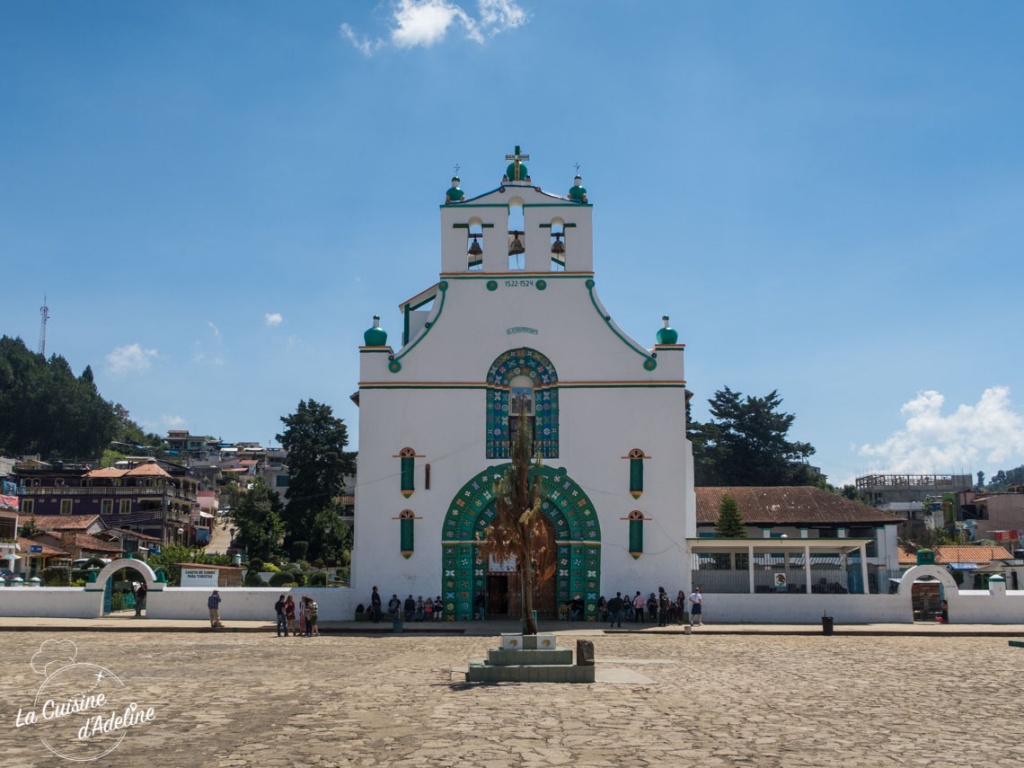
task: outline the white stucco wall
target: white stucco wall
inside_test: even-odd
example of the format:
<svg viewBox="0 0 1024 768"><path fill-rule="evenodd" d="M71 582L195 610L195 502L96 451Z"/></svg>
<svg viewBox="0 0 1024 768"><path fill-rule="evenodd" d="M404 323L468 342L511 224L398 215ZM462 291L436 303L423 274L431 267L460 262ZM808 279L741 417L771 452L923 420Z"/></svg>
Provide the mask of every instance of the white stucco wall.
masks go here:
<svg viewBox="0 0 1024 768"><path fill-rule="evenodd" d="M81 587L8 587L0 589L0 616L25 617L96 618L102 616L103 602L103 592L87 592Z"/></svg>
<svg viewBox="0 0 1024 768"><path fill-rule="evenodd" d="M303 587L289 590L266 588L218 588L221 597L220 614L223 621L275 621L274 605L281 594L292 594L297 603L303 595L312 597L318 604L320 622L353 620L354 604L350 610L348 606L352 599L351 590L343 588L319 588ZM147 596L146 616L156 619L209 619L207 601L212 591L208 589L178 588L170 588Z"/></svg>
<svg viewBox="0 0 1024 768"><path fill-rule="evenodd" d="M430 327L419 341L412 339L397 374L388 370L388 356L370 350L361 354L359 458L353 585L358 593L368 595L375 584L386 595L441 595L441 532L449 504L465 483L487 467L505 462L485 458L486 375L494 360L508 350L529 346L551 359L559 380L559 457L544 460L548 466L564 468L588 495L598 513L602 536L601 591L635 584L690 589L684 539L696 527L691 452L685 433L682 347L661 348L654 371L644 370L644 351L620 339L592 302L584 277L530 274L534 286L505 286L505 277L518 282L520 276L498 276L498 290L487 291L485 274L478 279L451 279L443 300L435 301ZM398 452L406 446L416 450L416 491L408 500L400 492ZM646 453L644 495L637 501L629 495L629 462L623 458L634 447ZM628 554L628 513L636 508L645 515L645 555L636 561ZM415 553L407 560L400 555L398 513L407 508L415 512ZM508 333L509 328L532 327L537 333ZM425 489L425 465L431 465L431 489ZM652 311L651 340L659 324ZM538 279L548 280L544 291L535 288Z"/></svg>

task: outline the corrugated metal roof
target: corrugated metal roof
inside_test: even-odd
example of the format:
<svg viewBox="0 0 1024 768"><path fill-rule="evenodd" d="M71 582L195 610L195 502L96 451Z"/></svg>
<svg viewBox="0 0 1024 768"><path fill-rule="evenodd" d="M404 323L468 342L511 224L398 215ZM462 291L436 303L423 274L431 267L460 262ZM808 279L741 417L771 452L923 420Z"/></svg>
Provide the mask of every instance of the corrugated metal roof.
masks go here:
<svg viewBox="0 0 1024 768"><path fill-rule="evenodd" d="M897 524L905 521L900 517L815 487L800 486L796 487L696 487L696 520L698 525L714 525L718 518L722 497L729 493L735 500L745 524L754 526L763 525L864 525Z"/></svg>

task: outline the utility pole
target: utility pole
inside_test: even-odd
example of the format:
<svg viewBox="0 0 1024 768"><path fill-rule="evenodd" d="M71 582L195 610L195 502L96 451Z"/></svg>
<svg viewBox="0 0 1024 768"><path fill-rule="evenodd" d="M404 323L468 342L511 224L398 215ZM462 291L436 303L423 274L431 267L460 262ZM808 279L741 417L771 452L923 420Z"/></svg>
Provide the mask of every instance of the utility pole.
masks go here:
<svg viewBox="0 0 1024 768"><path fill-rule="evenodd" d="M49 313L45 293L43 305L40 309L41 322L38 351L45 359L46 351L46 329Z"/></svg>

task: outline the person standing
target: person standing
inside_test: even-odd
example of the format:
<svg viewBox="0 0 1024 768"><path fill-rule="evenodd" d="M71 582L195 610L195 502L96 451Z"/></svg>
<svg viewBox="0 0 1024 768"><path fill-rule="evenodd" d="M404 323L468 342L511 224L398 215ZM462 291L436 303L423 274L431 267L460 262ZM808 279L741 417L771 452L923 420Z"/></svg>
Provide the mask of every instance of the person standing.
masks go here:
<svg viewBox="0 0 1024 768"><path fill-rule="evenodd" d="M307 632L306 611L306 605L308 598L305 596L301 596L297 610L299 623L299 636L305 636Z"/></svg>
<svg viewBox="0 0 1024 768"><path fill-rule="evenodd" d="M477 593L475 604L475 618L479 620L486 620L486 595L482 590Z"/></svg>
<svg viewBox="0 0 1024 768"><path fill-rule="evenodd" d="M659 627L667 627L669 614L670 600L667 593L663 587L659 587L658 604L658 609Z"/></svg>
<svg viewBox="0 0 1024 768"><path fill-rule="evenodd" d="M219 590L214 589L211 595L208 599L208 606L211 625L211 628L220 628L224 626L220 620L219 608L221 603L221 598L219 594Z"/></svg>
<svg viewBox="0 0 1024 768"><path fill-rule="evenodd" d="M296 608L294 600L291 594L288 594L285 605L285 612L288 628L291 632L293 637L297 637L298 633L295 616Z"/></svg>
<svg viewBox="0 0 1024 768"><path fill-rule="evenodd" d="M644 623L644 615L645 601L640 591L638 589L633 600L634 616L634 623Z"/></svg>
<svg viewBox="0 0 1024 768"><path fill-rule="evenodd" d="M377 586L372 587L371 604L371 621L374 623L379 623L382 612L382 600Z"/></svg>
<svg viewBox="0 0 1024 768"><path fill-rule="evenodd" d="M135 594L135 617L142 617L142 610L144 610L147 593L147 587L144 581L139 584Z"/></svg>
<svg viewBox="0 0 1024 768"><path fill-rule="evenodd" d="M692 626L703 626L702 617L702 607L703 599L700 587L695 587L694 592L690 595L689 600L691 606L690 615L690 622Z"/></svg>
<svg viewBox="0 0 1024 768"><path fill-rule="evenodd" d="M318 622L318 605L312 597L308 597L306 604L306 637L319 637Z"/></svg>
<svg viewBox="0 0 1024 768"><path fill-rule="evenodd" d="M284 636L288 638L288 629L286 611L286 599L283 593L275 604L276 618L276 632L278 637Z"/></svg>
<svg viewBox="0 0 1024 768"><path fill-rule="evenodd" d="M621 596L621 592L617 592L615 597L612 598L608 603L608 612L611 626L615 626L617 624L620 629L621 627L621 613L623 606L623 601Z"/></svg>

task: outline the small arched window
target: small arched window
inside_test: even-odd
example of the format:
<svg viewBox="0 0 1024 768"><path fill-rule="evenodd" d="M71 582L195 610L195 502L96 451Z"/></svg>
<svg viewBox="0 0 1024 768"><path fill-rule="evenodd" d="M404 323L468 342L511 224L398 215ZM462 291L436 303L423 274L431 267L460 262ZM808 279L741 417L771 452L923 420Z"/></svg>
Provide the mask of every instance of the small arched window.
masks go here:
<svg viewBox="0 0 1024 768"><path fill-rule="evenodd" d="M525 221L522 200L517 198L509 202L508 229L508 271L525 270Z"/></svg>
<svg viewBox="0 0 1024 768"><path fill-rule="evenodd" d="M560 220L556 219L551 224L550 229L551 271L556 272L564 272L566 269L566 254L565 231L564 223Z"/></svg>
<svg viewBox="0 0 1024 768"><path fill-rule="evenodd" d="M468 236L467 254L468 260L468 269L472 271L483 271L483 226L479 223L470 223L467 230Z"/></svg>

